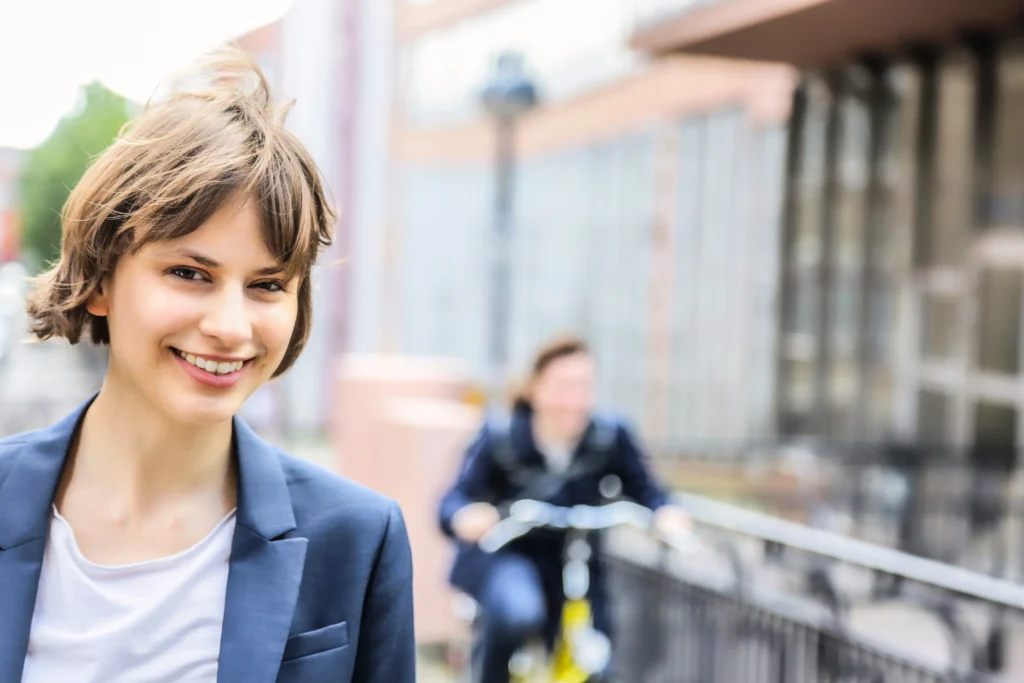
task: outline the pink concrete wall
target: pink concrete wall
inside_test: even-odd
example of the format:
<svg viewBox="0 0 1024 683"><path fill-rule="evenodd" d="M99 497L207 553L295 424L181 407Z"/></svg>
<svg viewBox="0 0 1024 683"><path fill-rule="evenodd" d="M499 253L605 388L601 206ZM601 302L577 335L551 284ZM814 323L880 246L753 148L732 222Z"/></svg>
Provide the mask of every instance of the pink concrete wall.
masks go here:
<svg viewBox="0 0 1024 683"><path fill-rule="evenodd" d="M340 359L335 372L335 406L331 429L337 457L336 465L346 476L361 481L375 472L375 465L371 456L378 441L379 418L388 402L398 397L459 401L464 392L466 380L455 363L439 359L368 355L353 355ZM365 474L360 470L370 468Z"/></svg>
<svg viewBox="0 0 1024 683"><path fill-rule="evenodd" d="M467 443L480 425L480 410L463 405L412 399L396 399L383 417L379 470L388 473L386 487L383 492L399 501L406 519L414 561L414 580L417 641L425 643L450 642L461 635L464 626L455 619L453 612L454 592L448 587L447 580L453 553L453 544L438 531L438 502L456 475Z"/></svg>

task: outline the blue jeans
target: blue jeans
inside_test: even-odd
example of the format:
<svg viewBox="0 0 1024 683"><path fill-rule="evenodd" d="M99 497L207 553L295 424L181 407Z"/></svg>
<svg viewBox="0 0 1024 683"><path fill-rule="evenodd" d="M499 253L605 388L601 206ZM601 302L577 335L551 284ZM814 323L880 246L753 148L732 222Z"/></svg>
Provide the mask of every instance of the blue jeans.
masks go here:
<svg viewBox="0 0 1024 683"><path fill-rule="evenodd" d="M508 683L510 678L508 665L511 657L530 637L543 633L547 622L548 610L539 572L530 560L516 554L502 554L490 569L475 598L483 610L482 627L473 657L479 676L478 683Z"/></svg>

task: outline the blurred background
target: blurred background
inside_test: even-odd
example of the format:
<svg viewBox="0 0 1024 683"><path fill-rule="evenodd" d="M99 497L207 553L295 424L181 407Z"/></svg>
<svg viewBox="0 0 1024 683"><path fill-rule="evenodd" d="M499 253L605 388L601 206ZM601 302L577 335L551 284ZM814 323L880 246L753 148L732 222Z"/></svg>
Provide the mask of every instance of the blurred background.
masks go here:
<svg viewBox="0 0 1024 683"><path fill-rule="evenodd" d="M466 441L539 343L558 332L577 331L591 342L599 364L600 399L636 424L659 472L690 503L700 528L716 539L746 596L688 572L642 566L628 540L619 560L623 660L631 681L927 681L1024 680L1024 558L1020 448L1024 440L1024 9L1018 0L222 0L153 5L106 0L89 3L4 3L0 12L0 435L47 424L90 395L103 379L103 350L25 342L24 281L59 253L61 204L89 162L143 104L162 75L222 41L233 41L259 60L280 97L297 98L288 124L311 149L341 210L335 244L315 271L316 322L308 348L290 373L257 393L246 406L247 418L268 438L399 499L408 518L416 557L417 627L430 677L458 676L467 627L454 614L445 580L450 549L435 530L436 498L456 471ZM773 599L749 598L752 585Z"/></svg>

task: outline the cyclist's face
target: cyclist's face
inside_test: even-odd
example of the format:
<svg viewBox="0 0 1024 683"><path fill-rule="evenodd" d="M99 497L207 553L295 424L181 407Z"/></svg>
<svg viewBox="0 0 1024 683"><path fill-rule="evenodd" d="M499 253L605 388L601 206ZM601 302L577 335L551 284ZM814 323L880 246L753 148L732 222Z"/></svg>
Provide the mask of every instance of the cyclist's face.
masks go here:
<svg viewBox="0 0 1024 683"><path fill-rule="evenodd" d="M581 434L588 424L595 402L595 380L596 371L593 359L587 354L579 353L557 359L551 362L535 380L531 394L531 403L537 416L544 421L549 428L558 430L564 438L575 438Z"/></svg>
<svg viewBox="0 0 1024 683"><path fill-rule="evenodd" d="M146 245L138 252L121 258L113 274L89 303L90 313L106 316L110 331L110 366L106 385L126 400L141 404L176 423L199 426L221 423L235 414L247 398L275 372L287 349L296 319L298 281L285 281L280 265L264 245L258 211L248 203L237 201L225 205L193 233L173 240Z"/></svg>

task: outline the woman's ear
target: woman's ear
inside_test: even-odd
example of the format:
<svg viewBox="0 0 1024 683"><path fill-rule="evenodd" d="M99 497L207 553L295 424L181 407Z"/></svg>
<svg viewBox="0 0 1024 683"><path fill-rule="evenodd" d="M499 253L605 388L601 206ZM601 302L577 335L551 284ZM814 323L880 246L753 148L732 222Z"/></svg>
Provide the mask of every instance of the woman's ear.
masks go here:
<svg viewBox="0 0 1024 683"><path fill-rule="evenodd" d="M107 294L108 282L104 279L93 291L88 298L86 304L86 310L92 315L98 317L106 317L109 312L109 300Z"/></svg>

